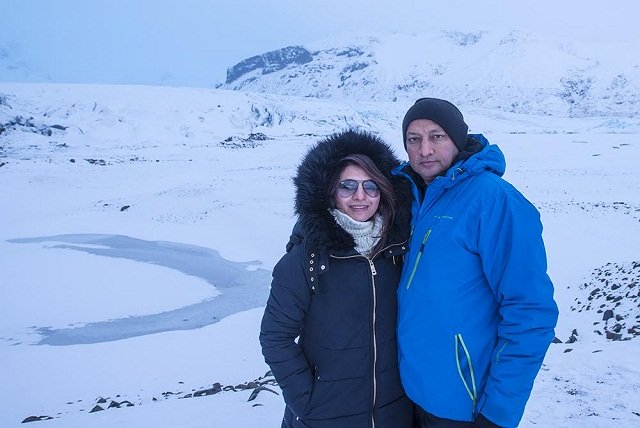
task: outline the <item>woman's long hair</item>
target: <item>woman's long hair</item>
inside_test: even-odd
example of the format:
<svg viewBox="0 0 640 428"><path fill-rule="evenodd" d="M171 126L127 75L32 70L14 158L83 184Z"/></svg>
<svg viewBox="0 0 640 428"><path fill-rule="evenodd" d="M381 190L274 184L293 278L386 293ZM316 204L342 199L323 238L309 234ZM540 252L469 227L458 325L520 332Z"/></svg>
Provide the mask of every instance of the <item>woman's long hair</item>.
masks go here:
<svg viewBox="0 0 640 428"><path fill-rule="evenodd" d="M338 161L338 167L334 173L331 182L331 187L329 189L329 199L331 204L331 208L335 208L335 200L339 183L339 179L342 172L347 166L352 165L358 166L366 172L377 185L380 191L380 202L377 213L381 214L383 226L380 239L370 254L374 254L384 247L388 237L389 231L393 224L396 213L396 206L395 193L392 184L388 179L368 156L361 154L353 154L344 157Z"/></svg>

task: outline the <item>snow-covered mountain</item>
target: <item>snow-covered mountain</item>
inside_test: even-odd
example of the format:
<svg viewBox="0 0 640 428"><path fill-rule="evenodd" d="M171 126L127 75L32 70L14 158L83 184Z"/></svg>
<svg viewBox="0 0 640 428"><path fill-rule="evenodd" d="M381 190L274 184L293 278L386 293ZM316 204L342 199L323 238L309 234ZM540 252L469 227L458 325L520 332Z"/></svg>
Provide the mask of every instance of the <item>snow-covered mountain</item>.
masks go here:
<svg viewBox="0 0 640 428"><path fill-rule="evenodd" d="M587 42L575 39L567 40L521 31L486 31L466 32L441 30L414 34L396 33L373 36L359 36L349 40L332 38L304 46L292 46L249 58L228 69L226 82L219 88L276 94L363 101L404 101L426 96L443 97L462 105L516 113L570 117L590 117L595 116L636 117L640 115L640 56L636 55L637 42Z"/></svg>

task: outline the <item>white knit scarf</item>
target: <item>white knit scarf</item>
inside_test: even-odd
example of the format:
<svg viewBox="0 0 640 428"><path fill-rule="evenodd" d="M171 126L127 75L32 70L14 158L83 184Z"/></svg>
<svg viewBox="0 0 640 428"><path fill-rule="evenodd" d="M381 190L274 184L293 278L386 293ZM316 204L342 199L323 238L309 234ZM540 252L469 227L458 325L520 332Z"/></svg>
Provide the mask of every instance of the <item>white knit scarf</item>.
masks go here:
<svg viewBox="0 0 640 428"><path fill-rule="evenodd" d="M353 219L346 214L337 209L329 209L338 224L352 236L355 242L355 250L364 255L369 256L372 249L380 241L383 220L380 214L375 214L373 218L367 221L361 222Z"/></svg>

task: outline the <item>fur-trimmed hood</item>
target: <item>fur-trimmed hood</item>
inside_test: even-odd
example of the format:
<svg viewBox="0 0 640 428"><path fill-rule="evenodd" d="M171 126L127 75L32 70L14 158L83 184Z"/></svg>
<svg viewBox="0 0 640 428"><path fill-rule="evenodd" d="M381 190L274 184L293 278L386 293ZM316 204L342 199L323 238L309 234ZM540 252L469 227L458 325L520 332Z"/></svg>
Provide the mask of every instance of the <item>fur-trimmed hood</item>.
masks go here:
<svg viewBox="0 0 640 428"><path fill-rule="evenodd" d="M345 252L353 250L355 243L350 234L337 224L328 210L332 206L329 194L330 181L338 166L338 161L348 155L360 153L369 157L392 184L396 193L396 214L394 223L390 230L389 242L402 242L408 238L410 218L411 192L406 180L391 175L391 170L401 163L388 145L379 138L367 132L350 130L331 135L318 142L307 152L298 168L297 173L293 180L296 189L295 204L295 211L299 218L293 235L302 235L315 248L324 249L330 252Z"/></svg>

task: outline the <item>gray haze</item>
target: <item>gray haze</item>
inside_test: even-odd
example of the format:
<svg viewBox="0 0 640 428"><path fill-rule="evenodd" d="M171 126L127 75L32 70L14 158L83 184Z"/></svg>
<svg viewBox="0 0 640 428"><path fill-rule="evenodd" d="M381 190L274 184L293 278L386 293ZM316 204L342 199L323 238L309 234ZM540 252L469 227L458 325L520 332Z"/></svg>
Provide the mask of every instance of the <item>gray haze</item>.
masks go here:
<svg viewBox="0 0 640 428"><path fill-rule="evenodd" d="M106 1L96 0L2 0L3 5L0 17L0 81L149 84L210 87L225 80L226 68L248 57L289 45L310 43L327 37L353 33L416 32L440 27L463 31L504 27L548 34L553 37L602 40L636 38L640 41L638 26L633 22L640 12L640 4L631 0L615 1L606 6L600 0L515 2L507 0L467 1L398 0L391 2L328 0L317 2L294 0L114 0Z"/></svg>

